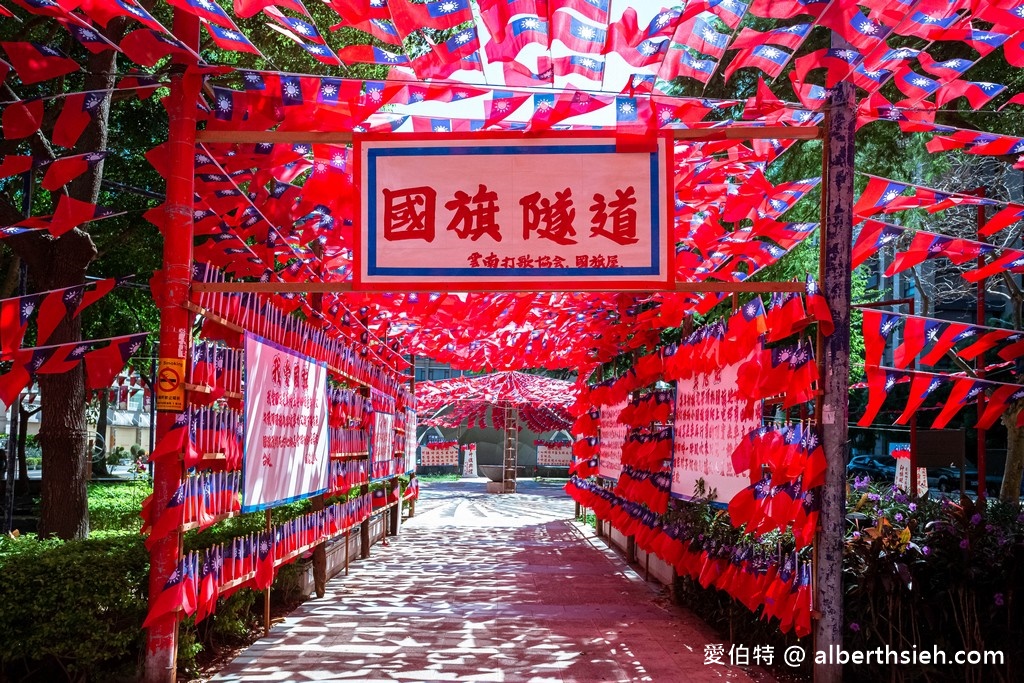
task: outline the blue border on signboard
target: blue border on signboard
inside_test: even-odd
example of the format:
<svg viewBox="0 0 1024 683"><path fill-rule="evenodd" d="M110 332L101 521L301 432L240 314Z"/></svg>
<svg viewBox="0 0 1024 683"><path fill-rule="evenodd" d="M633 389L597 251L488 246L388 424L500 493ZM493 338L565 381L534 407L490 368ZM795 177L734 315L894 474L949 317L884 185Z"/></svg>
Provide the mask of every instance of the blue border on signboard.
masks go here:
<svg viewBox="0 0 1024 683"><path fill-rule="evenodd" d="M243 449L240 488L242 499L241 513L260 511L302 500L326 493L329 489L329 485L317 491L302 494L284 499L248 506L245 502L245 477L248 460L246 449L249 425L245 422L248 414L249 391L243 391ZM243 338L243 355L245 348L245 338L250 337L258 342L280 351L317 365L326 367L326 363L304 355L284 346L255 334L246 332ZM328 470L326 477L329 481L329 453L323 467ZM247 366L243 357L243 368ZM325 394L324 401L328 400Z"/></svg>
<svg viewBox="0 0 1024 683"><path fill-rule="evenodd" d="M368 203L366 232L367 240L367 276L403 276L517 277L550 278L554 276L573 277L659 275L661 242L660 153L650 152L652 231L652 254L651 267L587 268L386 268L377 266L377 233L376 229L377 181L377 159L381 157L513 155L538 154L607 154L617 152L615 144L589 145L550 144L534 146L523 145L509 146L492 145L476 146L422 148L405 147L399 148L374 148L367 150L367 177L370 187L366 193Z"/></svg>

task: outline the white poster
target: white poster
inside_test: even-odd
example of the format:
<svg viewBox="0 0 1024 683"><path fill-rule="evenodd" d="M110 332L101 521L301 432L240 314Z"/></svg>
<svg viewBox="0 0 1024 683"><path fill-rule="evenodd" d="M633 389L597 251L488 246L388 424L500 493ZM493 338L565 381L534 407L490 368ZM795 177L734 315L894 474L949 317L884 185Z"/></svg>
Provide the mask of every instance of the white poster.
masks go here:
<svg viewBox="0 0 1024 683"><path fill-rule="evenodd" d="M256 511L324 493L329 485L328 462L327 370L324 365L246 332L245 339L246 390L245 395L245 446L243 458L243 512Z"/></svg>
<svg viewBox="0 0 1024 683"><path fill-rule="evenodd" d="M441 443L428 443L423 446L421 456L420 465L424 467L441 466L458 466L459 462L459 448L457 442L443 442Z"/></svg>
<svg viewBox="0 0 1024 683"><path fill-rule="evenodd" d="M537 465L541 467L569 467L572 459L572 444L569 443L555 445L543 444L537 445Z"/></svg>
<svg viewBox="0 0 1024 683"><path fill-rule="evenodd" d="M417 418L414 410L406 410L405 437L405 473L416 472L416 455L417 443L416 439L417 423Z"/></svg>
<svg viewBox="0 0 1024 683"><path fill-rule="evenodd" d="M477 477L477 466L476 462L477 458L477 448L475 443L463 446L463 453L464 457L462 473L462 477Z"/></svg>
<svg viewBox="0 0 1024 683"><path fill-rule="evenodd" d="M671 492L674 497L692 498L697 480L703 480L707 490L716 489L718 502L728 503L736 493L750 485L749 471L736 472L732 467L731 453L747 434L762 425L756 407L748 407L748 401L737 393L737 371L742 362L708 374L696 374L691 378L677 382L674 430L674 442Z"/></svg>
<svg viewBox="0 0 1024 683"><path fill-rule="evenodd" d="M618 480L622 469L621 462L622 450L629 427L618 422L620 414L627 404L626 400L614 405L604 405L600 406L599 431L599 468L598 475L604 478Z"/></svg>

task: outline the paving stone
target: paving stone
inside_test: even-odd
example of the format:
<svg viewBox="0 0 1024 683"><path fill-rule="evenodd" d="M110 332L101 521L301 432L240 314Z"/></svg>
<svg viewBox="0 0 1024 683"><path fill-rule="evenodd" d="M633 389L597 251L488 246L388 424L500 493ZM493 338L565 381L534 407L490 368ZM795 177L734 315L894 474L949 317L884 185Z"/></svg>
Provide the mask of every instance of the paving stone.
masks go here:
<svg viewBox="0 0 1024 683"><path fill-rule="evenodd" d="M349 576L340 575L330 582L324 599L308 601L223 669L213 681L245 683L289 681L456 681L508 683L535 683L661 681L668 683L747 682L774 683L765 671L704 665L704 644L727 643L694 615L667 603L657 582L647 583L586 529L572 520L573 504L557 486L520 481L519 494L486 494L483 479L422 485L416 516L403 524L401 534L386 547L374 546L369 559L352 563Z"/></svg>

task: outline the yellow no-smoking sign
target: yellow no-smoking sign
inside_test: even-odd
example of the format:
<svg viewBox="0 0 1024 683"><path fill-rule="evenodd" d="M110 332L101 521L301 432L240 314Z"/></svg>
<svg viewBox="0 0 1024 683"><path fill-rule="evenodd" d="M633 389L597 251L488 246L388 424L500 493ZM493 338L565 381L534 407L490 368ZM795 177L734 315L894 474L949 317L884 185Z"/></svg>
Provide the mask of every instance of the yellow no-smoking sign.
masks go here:
<svg viewBox="0 0 1024 683"><path fill-rule="evenodd" d="M158 368L156 380L156 410L164 412L182 412L185 408L185 360L180 358L160 358Z"/></svg>

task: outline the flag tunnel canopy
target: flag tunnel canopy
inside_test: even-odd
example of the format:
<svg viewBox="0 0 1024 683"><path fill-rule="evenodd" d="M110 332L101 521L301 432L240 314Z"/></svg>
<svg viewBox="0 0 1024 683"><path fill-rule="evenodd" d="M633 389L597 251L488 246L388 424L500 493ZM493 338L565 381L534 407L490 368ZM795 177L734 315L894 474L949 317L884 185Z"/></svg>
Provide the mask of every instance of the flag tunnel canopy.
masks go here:
<svg viewBox="0 0 1024 683"><path fill-rule="evenodd" d="M646 150L652 133L666 130L674 136L667 230L658 243L670 280L681 286L744 282L815 232L816 223L788 221L787 212L818 183L818 178L781 178L773 163L803 139L817 137L831 87L845 79L857 85L857 122L930 134L929 149L1004 155L1024 152L1020 138L957 129L934 122L939 108L1020 103L974 72L988 73L984 58L997 50L1013 65L1024 63L1022 20L1012 2L917 2L912 13L896 0L865 3L701 1L665 8L660 3L576 0L531 3L439 1L332 2L309 9L298 0L277 3L238 1L231 6L181 0L170 4L193 28L174 30L164 3L148 11L133 1L82 3L19 1L14 13L48 18L71 34L70 48L8 39L0 73L21 97L3 102L6 174L32 167L26 144L40 128L56 145L49 186L96 161L79 143L79 135L113 93L148 97L169 81L168 59L189 65L203 83L184 94L199 107L200 128L195 153L195 257L239 281L351 283L360 188L354 183L351 135L521 132L526 136L557 130L610 132L621 150ZM397 340L402 351L426 355L465 369L585 368L646 341L646 328L676 326L685 314L707 311L722 295L703 291L643 296L607 294L386 294L324 299L322 315L336 323L348 315ZM468 180L457 192L435 198L440 237L466 243L465 267L526 270L559 267L608 274L629 250L614 240L633 240L615 220L638 195L611 183L600 207L591 195L556 198L554 185L524 207L513 198L499 198L503 243L479 221L492 187ZM53 216L34 218L11 229L61 233L107 216L107 211L61 196ZM71 93L50 87L58 75L72 88L111 50L119 50L113 83ZM508 252L513 212L534 213L533 243L562 249ZM552 239L567 238L555 225L574 210L575 249ZM171 155L160 145L147 156L165 177L171 172ZM275 58L306 65L307 75L275 68ZM128 23L124 36L102 30L116 16ZM846 49L825 48L830 31L846 40ZM311 314L307 298L292 295L290 305ZM401 243L417 252L430 244L422 237ZM460 291L443 280L425 290ZM166 228L161 208L146 216ZM286 40L268 54L271 37ZM370 78L348 77L363 68ZM640 330L627 340L622 329Z"/></svg>
<svg viewBox="0 0 1024 683"><path fill-rule="evenodd" d="M1024 138L951 127L936 117L958 107L987 111L1024 102L987 78L997 51L1012 66L1024 65L1024 7L1009 0L693 1L673 5L615 0L479 1L331 0L307 9L300 0L170 0L147 9L134 0L0 0L0 14L27 20L23 37L5 30L0 63L0 182L33 181L56 195L47 212L3 225L3 236L63 236L119 213L61 190L107 161L85 130L108 111L157 95L170 116L170 137L145 155L167 182L166 203L144 213L165 237L165 267L150 283L162 314L161 379L165 380L154 495L146 509L153 563L146 680L165 680L173 671L176 625L183 613L209 614L220 596L242 585L269 586L277 567L357 526L368 540L370 514L399 506L398 476L415 468L415 417L463 392L448 417L479 420L491 399L529 422L561 428L568 419L570 392L549 380L512 372L430 386L418 407L406 388L409 355L426 356L465 370L573 369L582 379L612 358L634 357L630 372L587 388L575 407L573 496L703 585L743 586L734 594L801 635L811 628L811 539L843 484L818 439L821 383L815 359L833 322L815 279L763 284L751 280L830 222L810 204L821 179L791 174L783 163L803 151L814 154L813 169L836 148L852 152L853 124L924 135L931 153L954 149L1024 163ZM789 528L796 540L789 553L700 546L656 515L703 480L714 481L734 518L757 536ZM854 210L865 226L856 240L855 265L909 230L871 217L909 209L947 210L972 199L873 176ZM286 524L182 557L181 533L234 515L310 496L345 496ZM970 277L1024 270L1022 253L920 231L893 271L933 258L990 260ZM730 291L773 293L766 310L760 297L669 345L661 344L663 329L683 326L721 303ZM818 398L812 420L757 430L759 401L797 410ZM1024 217L1024 206L999 202L993 234ZM37 359L17 354L6 382L27 381ZM843 416L830 447L845 441L845 406L823 412ZM828 140L824 127L848 120L846 137ZM193 316L201 317L201 342L191 343ZM603 489L586 478L598 473L617 486ZM876 369L868 385L886 386L885 369ZM836 583L815 586L837 600Z"/></svg>
<svg viewBox="0 0 1024 683"><path fill-rule="evenodd" d="M415 387L416 407L419 424L438 427L487 426L487 411L492 408L490 426L499 429L504 429L503 412L494 408L511 408L517 410L519 423L537 433L570 429L574 420L569 410L576 400L576 390L573 383L544 376L509 371L477 376L464 376L452 379L417 383Z"/></svg>

